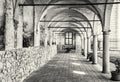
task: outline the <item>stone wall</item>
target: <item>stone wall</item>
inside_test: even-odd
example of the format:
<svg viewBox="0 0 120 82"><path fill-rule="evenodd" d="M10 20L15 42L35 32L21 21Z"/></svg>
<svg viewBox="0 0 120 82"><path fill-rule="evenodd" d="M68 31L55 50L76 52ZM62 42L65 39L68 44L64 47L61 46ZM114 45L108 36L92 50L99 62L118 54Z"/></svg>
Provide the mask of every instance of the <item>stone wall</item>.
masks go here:
<svg viewBox="0 0 120 82"><path fill-rule="evenodd" d="M29 48L19 49L8 51L4 51L0 52L0 82L21 82L34 71L38 69L48 62L57 52L56 49L57 49L55 45L53 46L43 47L37 48L39 47L32 48L34 47Z"/></svg>

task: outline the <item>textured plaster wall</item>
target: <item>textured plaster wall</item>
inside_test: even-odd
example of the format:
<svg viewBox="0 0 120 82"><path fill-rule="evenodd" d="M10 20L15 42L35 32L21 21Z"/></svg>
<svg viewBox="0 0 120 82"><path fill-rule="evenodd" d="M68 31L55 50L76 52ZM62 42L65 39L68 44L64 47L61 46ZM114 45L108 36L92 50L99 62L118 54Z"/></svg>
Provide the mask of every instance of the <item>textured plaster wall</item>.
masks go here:
<svg viewBox="0 0 120 82"><path fill-rule="evenodd" d="M32 48L34 47L29 48L19 49L15 50L7 51L0 52L0 82L23 82L21 81L31 74L34 71L38 69L45 64L57 53L55 44L54 46L43 47L37 48L39 47Z"/></svg>

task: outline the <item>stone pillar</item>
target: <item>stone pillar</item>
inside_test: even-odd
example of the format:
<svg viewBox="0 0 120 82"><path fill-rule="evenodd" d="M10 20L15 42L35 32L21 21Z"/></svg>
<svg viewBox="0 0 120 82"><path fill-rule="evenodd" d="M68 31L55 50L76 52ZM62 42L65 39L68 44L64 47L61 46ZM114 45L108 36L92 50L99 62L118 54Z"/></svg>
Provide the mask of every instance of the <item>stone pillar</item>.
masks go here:
<svg viewBox="0 0 120 82"><path fill-rule="evenodd" d="M91 44L90 37L87 37L87 53L90 53L91 49Z"/></svg>
<svg viewBox="0 0 120 82"><path fill-rule="evenodd" d="M34 8L34 14L35 16L34 17L35 21L34 19L35 23L34 21L35 25L34 23L35 26L34 27L34 46L40 46L40 22L38 22L38 18L37 13L35 13L36 12L36 8L34 6L33 10Z"/></svg>
<svg viewBox="0 0 120 82"><path fill-rule="evenodd" d="M97 35L93 35L93 62L91 63L96 64L97 64L97 61L98 57L97 59L98 55L97 52L98 46Z"/></svg>
<svg viewBox="0 0 120 82"><path fill-rule="evenodd" d="M54 31L53 33L54 35L53 41L55 44L56 46L57 40L57 35Z"/></svg>
<svg viewBox="0 0 120 82"><path fill-rule="evenodd" d="M51 30L49 30L50 32L50 39L49 43L50 41L50 46L52 46L52 42L53 38Z"/></svg>
<svg viewBox="0 0 120 82"><path fill-rule="evenodd" d="M102 72L105 73L109 73L110 71L110 62L109 49L109 31L103 31L103 65Z"/></svg>
<svg viewBox="0 0 120 82"><path fill-rule="evenodd" d="M6 0L6 15L5 28L5 50L13 49L14 47L14 43L15 39L13 38L15 38L14 33L15 29L14 28L13 15L13 7L12 0Z"/></svg>
<svg viewBox="0 0 120 82"><path fill-rule="evenodd" d="M17 48L22 48L23 46L23 7L21 6L19 6L19 22L17 30Z"/></svg>
<svg viewBox="0 0 120 82"><path fill-rule="evenodd" d="M117 43L116 41L117 45L117 49L120 49L120 22L119 24L120 18L120 4L117 4L117 8L118 6L117 11L117 28L115 28L116 30L115 34L116 32L117 36L116 39L117 37ZM120 1L120 0L117 0L119 1Z"/></svg>
<svg viewBox="0 0 120 82"><path fill-rule="evenodd" d="M81 43L81 52L83 48L83 42L82 37L80 37Z"/></svg>
<svg viewBox="0 0 120 82"><path fill-rule="evenodd" d="M84 55L87 59L87 40L88 39L84 38Z"/></svg>
<svg viewBox="0 0 120 82"><path fill-rule="evenodd" d="M56 41L57 37L57 36L55 32L52 34L54 34L54 38L53 41L55 46L57 42L56 43L57 39Z"/></svg>
<svg viewBox="0 0 120 82"><path fill-rule="evenodd" d="M85 44L84 40L85 42L83 35L81 38L81 43L82 47L81 45L82 49L84 49L85 45Z"/></svg>
<svg viewBox="0 0 120 82"><path fill-rule="evenodd" d="M47 47L48 43L48 29L49 28L45 27L45 41L44 46Z"/></svg>
<svg viewBox="0 0 120 82"><path fill-rule="evenodd" d="M34 46L40 46L40 28L36 25L34 29Z"/></svg>

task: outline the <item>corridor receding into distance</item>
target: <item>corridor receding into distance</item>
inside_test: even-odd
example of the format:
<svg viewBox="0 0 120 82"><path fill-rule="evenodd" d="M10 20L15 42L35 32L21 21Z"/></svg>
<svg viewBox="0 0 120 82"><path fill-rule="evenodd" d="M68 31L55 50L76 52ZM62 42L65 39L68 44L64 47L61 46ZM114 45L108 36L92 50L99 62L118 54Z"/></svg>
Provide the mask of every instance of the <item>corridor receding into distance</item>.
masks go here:
<svg viewBox="0 0 120 82"><path fill-rule="evenodd" d="M0 0L0 82L113 82L120 81L120 22L119 24L120 18L120 0Z"/></svg>
<svg viewBox="0 0 120 82"><path fill-rule="evenodd" d="M110 74L102 74L101 71L102 69L100 65L93 65L88 61L86 61L85 57L80 54L71 53L67 54L69 53L60 53L58 54L44 66L38 70L32 73L28 78L23 81L26 82L115 82L110 80ZM114 70L114 68L110 68L113 70ZM112 63L111 66L114 66ZM98 60L101 61L101 59Z"/></svg>

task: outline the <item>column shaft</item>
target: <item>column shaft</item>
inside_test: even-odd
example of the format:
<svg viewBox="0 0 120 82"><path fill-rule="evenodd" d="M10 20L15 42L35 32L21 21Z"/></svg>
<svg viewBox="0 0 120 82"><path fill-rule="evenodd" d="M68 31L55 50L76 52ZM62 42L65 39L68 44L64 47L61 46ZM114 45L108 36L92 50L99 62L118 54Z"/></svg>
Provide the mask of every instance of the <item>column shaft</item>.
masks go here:
<svg viewBox="0 0 120 82"><path fill-rule="evenodd" d="M81 49L84 49L84 41L82 37L81 40Z"/></svg>
<svg viewBox="0 0 120 82"><path fill-rule="evenodd" d="M87 59L87 39L84 39L84 54Z"/></svg>
<svg viewBox="0 0 120 82"><path fill-rule="evenodd" d="M81 37L80 41L81 39L81 51L83 48L83 41Z"/></svg>
<svg viewBox="0 0 120 82"><path fill-rule="evenodd" d="M103 35L103 71L101 72L105 73L109 73L110 71L110 60L109 56L110 58L109 53L109 32L105 32L104 30Z"/></svg>
<svg viewBox="0 0 120 82"><path fill-rule="evenodd" d="M48 29L49 28L45 27L45 41L44 46L47 47L48 43Z"/></svg>
<svg viewBox="0 0 120 82"><path fill-rule="evenodd" d="M54 45L56 45L56 35L54 31L53 36L54 36L53 39Z"/></svg>
<svg viewBox="0 0 120 82"><path fill-rule="evenodd" d="M32 8L34 9L34 13L35 17L34 15L35 19L34 17L35 20L34 24L35 22L34 26L35 24L34 29L34 46L40 46L40 23L38 21L38 17L36 12L35 14L36 8Z"/></svg>
<svg viewBox="0 0 120 82"><path fill-rule="evenodd" d="M51 30L49 30L49 34L50 42L49 40L50 44L51 47L52 44L52 39L53 41L52 37L53 38Z"/></svg>
<svg viewBox="0 0 120 82"><path fill-rule="evenodd" d="M15 43L14 38L15 38L14 33L14 28L13 15L13 9L12 0L6 0L6 18L5 31L5 49L7 50L15 48L14 47L14 41Z"/></svg>
<svg viewBox="0 0 120 82"><path fill-rule="evenodd" d="M54 33L54 40L56 46L57 44L57 35L58 34Z"/></svg>
<svg viewBox="0 0 120 82"><path fill-rule="evenodd" d="M91 42L89 36L87 39L87 53L90 53L91 49Z"/></svg>
<svg viewBox="0 0 120 82"><path fill-rule="evenodd" d="M93 64L97 64L97 60L98 54L97 55L98 44L97 39L97 35L94 35L93 38Z"/></svg>
<svg viewBox="0 0 120 82"><path fill-rule="evenodd" d="M19 8L19 22L17 30L17 48L22 48L23 44L23 7L19 7L18 10Z"/></svg>
<svg viewBox="0 0 120 82"><path fill-rule="evenodd" d="M120 49L120 22L119 24L120 18L120 4L117 4L117 8L118 6L117 11L117 28L115 30L117 31L115 32L117 35L116 39L117 37L117 43L116 41L117 45L117 48Z"/></svg>

